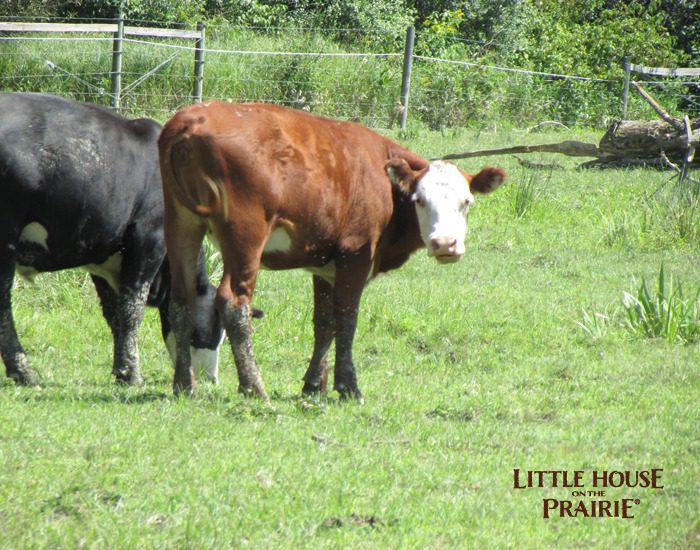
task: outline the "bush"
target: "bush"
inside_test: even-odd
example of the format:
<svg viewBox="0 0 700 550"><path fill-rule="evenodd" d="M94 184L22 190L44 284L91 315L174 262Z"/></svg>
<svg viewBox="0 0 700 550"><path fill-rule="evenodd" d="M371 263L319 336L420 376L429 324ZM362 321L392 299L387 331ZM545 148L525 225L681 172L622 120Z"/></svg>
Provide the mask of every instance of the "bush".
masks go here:
<svg viewBox="0 0 700 550"><path fill-rule="evenodd" d="M327 30L334 38L347 43L358 43L383 51L399 51L403 45L406 28L414 22L415 12L407 7L403 0L392 2L379 2L375 0L331 0L320 5L313 0L302 0L296 2L295 19L305 27L320 27Z"/></svg>

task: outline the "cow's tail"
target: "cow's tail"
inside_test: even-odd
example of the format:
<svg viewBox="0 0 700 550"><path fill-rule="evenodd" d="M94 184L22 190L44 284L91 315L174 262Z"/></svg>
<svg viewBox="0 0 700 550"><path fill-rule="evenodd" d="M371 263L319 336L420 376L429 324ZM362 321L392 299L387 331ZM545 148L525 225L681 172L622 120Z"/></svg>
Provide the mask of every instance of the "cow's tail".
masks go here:
<svg viewBox="0 0 700 550"><path fill-rule="evenodd" d="M217 166L210 157L211 148L207 147L206 140L200 136L181 130L171 134L166 126L162 134L160 143L161 165L164 180L168 181L179 202L188 209L201 216L209 217L219 215L226 219L228 213L225 184L221 178L213 177L207 173L206 167Z"/></svg>

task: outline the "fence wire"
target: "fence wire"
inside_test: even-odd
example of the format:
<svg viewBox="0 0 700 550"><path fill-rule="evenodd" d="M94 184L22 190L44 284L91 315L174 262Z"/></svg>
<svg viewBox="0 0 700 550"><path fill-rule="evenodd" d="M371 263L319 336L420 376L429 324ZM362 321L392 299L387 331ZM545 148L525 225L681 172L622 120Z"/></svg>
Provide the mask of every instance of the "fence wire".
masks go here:
<svg viewBox="0 0 700 550"><path fill-rule="evenodd" d="M207 32L204 59L203 99L274 102L379 128L397 127L401 113L400 97L403 59L401 43L372 51L359 33L354 45L343 50L328 38L330 31L296 30L250 30L215 28ZM622 81L601 80L579 75L567 75L478 63L471 59L446 59L414 55L408 114L409 123L432 128L495 125L505 120L514 125L533 125L543 121L556 121L568 125L602 126L621 115ZM111 101L112 36L87 37L72 35L8 33L0 38L0 90L54 93L109 106ZM120 111L127 116L148 116L164 122L179 108L194 102L194 42L178 39L126 39L122 40L123 55ZM698 113L698 80L656 79L666 97L682 101L692 113ZM630 117L647 114L642 100L629 106ZM352 31L344 30L346 40Z"/></svg>

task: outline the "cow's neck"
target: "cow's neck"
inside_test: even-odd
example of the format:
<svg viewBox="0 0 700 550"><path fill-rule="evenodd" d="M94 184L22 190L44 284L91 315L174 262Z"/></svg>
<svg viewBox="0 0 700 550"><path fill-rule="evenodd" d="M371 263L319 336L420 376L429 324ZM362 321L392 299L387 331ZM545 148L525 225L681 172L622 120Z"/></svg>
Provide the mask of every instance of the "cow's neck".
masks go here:
<svg viewBox="0 0 700 550"><path fill-rule="evenodd" d="M374 275L398 268L406 262L412 253L425 246L421 237L418 221L413 201L394 187L393 194L394 210L389 224L385 230L378 244L375 256L375 264Z"/></svg>

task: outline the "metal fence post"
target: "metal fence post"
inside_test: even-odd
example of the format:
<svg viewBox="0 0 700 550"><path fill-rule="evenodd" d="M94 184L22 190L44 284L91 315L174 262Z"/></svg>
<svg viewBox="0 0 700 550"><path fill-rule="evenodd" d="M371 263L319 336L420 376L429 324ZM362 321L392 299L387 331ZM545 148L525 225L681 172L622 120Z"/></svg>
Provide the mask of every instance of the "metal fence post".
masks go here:
<svg viewBox="0 0 700 550"><path fill-rule="evenodd" d="M414 26L408 26L406 33L406 38L404 56L403 71L401 93L401 108L400 125L401 129L405 129L408 111L408 104L410 89L410 82L412 66L414 41Z"/></svg>
<svg viewBox="0 0 700 550"><path fill-rule="evenodd" d="M628 98L630 81L630 74L631 70L629 61L626 56L623 63L624 71L625 71L624 80L623 94L622 101L623 101L622 108L622 120L626 120L628 102Z"/></svg>
<svg viewBox="0 0 700 550"><path fill-rule="evenodd" d="M199 36L196 41L195 48L194 84L193 95L196 102L202 102L202 96L203 82L204 60L205 34L205 25L203 22L199 22L197 25Z"/></svg>
<svg viewBox="0 0 700 550"><path fill-rule="evenodd" d="M124 14L120 12L117 23L117 31L114 35L111 77L111 106L114 110L118 111L120 107L121 79L122 75L122 43L124 32Z"/></svg>

